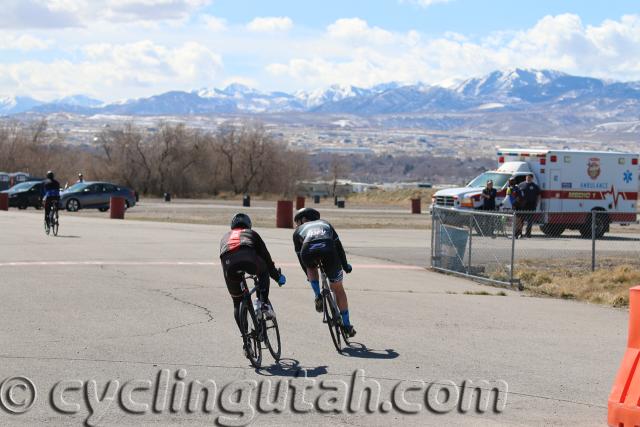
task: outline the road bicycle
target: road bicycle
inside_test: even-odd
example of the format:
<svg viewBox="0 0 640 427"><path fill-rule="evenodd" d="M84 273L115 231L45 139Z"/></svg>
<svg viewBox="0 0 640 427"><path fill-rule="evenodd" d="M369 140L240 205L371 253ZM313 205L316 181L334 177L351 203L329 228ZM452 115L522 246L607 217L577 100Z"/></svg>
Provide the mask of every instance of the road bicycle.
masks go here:
<svg viewBox="0 0 640 427"><path fill-rule="evenodd" d="M275 316L271 318L267 318L266 313L260 309L256 312L251 296L258 291L258 280L257 276L247 274L241 271L239 275L243 277L241 283L241 288L243 295L239 310L240 316L240 324L242 331L243 344L245 352L245 355L256 369L260 369L262 361L263 342L276 362L280 360L281 354L281 339L277 320ZM254 283L253 289L248 289L247 280L252 280Z"/></svg>
<svg viewBox="0 0 640 427"><path fill-rule="evenodd" d="M346 329L343 323L341 314L336 302L335 296L329 285L328 280L323 268L321 266L321 280L322 284L321 295L323 299L323 322L328 325L332 340L337 352L342 353L343 349L341 342L342 339L346 346L350 347L350 344Z"/></svg>
<svg viewBox="0 0 640 427"><path fill-rule="evenodd" d="M49 213L44 222L45 232L49 236L51 232L54 236L58 235L59 224L58 201L54 200L51 204ZM49 201L44 203L50 203Z"/></svg>

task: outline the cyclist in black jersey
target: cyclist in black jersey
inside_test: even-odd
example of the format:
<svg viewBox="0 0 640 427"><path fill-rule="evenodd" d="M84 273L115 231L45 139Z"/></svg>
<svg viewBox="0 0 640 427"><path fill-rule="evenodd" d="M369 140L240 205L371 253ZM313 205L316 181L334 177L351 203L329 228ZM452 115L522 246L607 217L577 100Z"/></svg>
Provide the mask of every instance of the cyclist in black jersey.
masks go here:
<svg viewBox="0 0 640 427"><path fill-rule="evenodd" d="M262 310L268 318L275 316L268 299L269 292L270 278L277 282L281 286L286 283L286 279L276 267L264 242L258 233L253 230L250 217L243 213L238 213L232 218L230 231L223 236L220 243L220 257L225 280L229 292L232 298L234 306L234 316L239 328L239 307L243 297L240 284L243 278L238 272L242 272L258 276L258 289L257 294Z"/></svg>
<svg viewBox="0 0 640 427"><path fill-rule="evenodd" d="M43 182L43 200L44 208L45 222L48 222L49 214L50 213L52 204L59 202L60 198L60 185L58 181L54 179L54 174L52 171L48 171L46 177L46 178Z"/></svg>
<svg viewBox="0 0 640 427"><path fill-rule="evenodd" d="M293 235L294 247L301 266L315 294L315 307L318 312L322 312L322 300L320 289L318 268L322 266L329 281L332 290L335 294L337 303L346 331L350 337L355 336L356 330L350 322L348 300L343 285L343 272L350 273L353 269L347 261L346 254L337 233L330 223L321 219L318 211L311 208L303 208L297 212L294 219L297 227Z"/></svg>

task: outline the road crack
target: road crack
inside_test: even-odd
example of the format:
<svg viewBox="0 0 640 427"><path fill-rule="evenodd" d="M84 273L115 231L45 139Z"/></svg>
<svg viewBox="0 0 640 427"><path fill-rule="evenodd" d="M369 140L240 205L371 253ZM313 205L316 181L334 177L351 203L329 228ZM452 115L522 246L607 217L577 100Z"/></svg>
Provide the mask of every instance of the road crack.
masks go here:
<svg viewBox="0 0 640 427"><path fill-rule="evenodd" d="M159 289L152 289L153 292L159 293L175 301L188 306L194 307L198 309L209 318L205 321L199 322L192 322L183 324L166 329L165 333L178 329L195 325L207 323L214 321L214 317L212 312L207 308L203 306L180 298L175 295L171 292Z"/></svg>

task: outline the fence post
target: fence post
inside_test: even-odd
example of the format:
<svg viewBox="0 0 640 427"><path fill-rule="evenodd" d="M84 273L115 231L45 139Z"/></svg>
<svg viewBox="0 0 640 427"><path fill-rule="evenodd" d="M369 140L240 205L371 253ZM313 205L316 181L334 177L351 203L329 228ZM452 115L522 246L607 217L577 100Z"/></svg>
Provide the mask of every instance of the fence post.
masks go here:
<svg viewBox="0 0 640 427"><path fill-rule="evenodd" d="M434 266L433 263L435 252L435 216L436 210L435 206L432 210L431 215L431 245L430 252L431 250L430 259L430 265L433 269Z"/></svg>
<svg viewBox="0 0 640 427"><path fill-rule="evenodd" d="M512 239L511 246L511 253L510 276L510 283L512 287L514 284L514 273L515 251L515 244L517 227L517 223L518 219L515 212L512 215L512 228L511 241Z"/></svg>
<svg viewBox="0 0 640 427"><path fill-rule="evenodd" d="M473 214L470 214L469 235L468 256L468 261L467 274L471 274L472 256L472 245L473 225L474 219Z"/></svg>
<svg viewBox="0 0 640 427"><path fill-rule="evenodd" d="M596 212L595 210L591 212L591 226L592 248L592 264L591 271L593 272L595 271L596 263L596 226L597 210Z"/></svg>

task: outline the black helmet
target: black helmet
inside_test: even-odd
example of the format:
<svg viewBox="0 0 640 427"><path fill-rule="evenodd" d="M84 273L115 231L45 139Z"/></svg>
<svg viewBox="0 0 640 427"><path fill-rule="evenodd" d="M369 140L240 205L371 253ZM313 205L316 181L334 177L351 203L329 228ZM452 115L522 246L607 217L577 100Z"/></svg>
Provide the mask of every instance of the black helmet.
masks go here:
<svg viewBox="0 0 640 427"><path fill-rule="evenodd" d="M53 171L48 171L46 175L46 176L48 179L52 179L54 178L54 174Z"/></svg>
<svg viewBox="0 0 640 427"><path fill-rule="evenodd" d="M320 219L320 213L316 210L312 208L303 208L299 210L298 211L294 218L294 222L299 223L303 220L301 219L305 219L308 221L315 221Z"/></svg>
<svg viewBox="0 0 640 427"><path fill-rule="evenodd" d="M249 216L243 213L238 213L232 218L231 225L231 229L240 228L244 227L245 228L251 229L252 228L252 224L251 220Z"/></svg>

